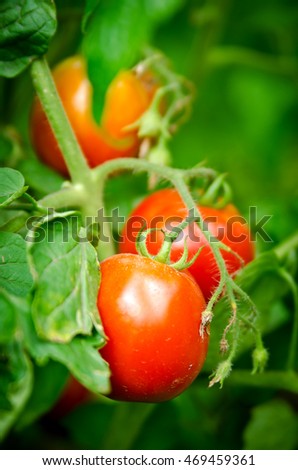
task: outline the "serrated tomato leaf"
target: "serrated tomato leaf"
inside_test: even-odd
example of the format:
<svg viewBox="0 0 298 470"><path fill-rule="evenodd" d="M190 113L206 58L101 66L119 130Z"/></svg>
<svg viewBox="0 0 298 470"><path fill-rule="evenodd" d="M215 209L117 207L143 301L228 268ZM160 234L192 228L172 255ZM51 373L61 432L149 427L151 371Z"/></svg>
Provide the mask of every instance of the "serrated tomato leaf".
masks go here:
<svg viewBox="0 0 298 470"><path fill-rule="evenodd" d="M93 337L79 337L73 338L71 342L67 344L46 341L38 337L29 311L23 311L20 320L23 326L23 330L27 347L30 353L40 365L46 364L49 359L56 361L66 366L73 376L87 388L95 393L107 393L110 389L109 376L110 378L109 366L102 358L97 350L104 345L105 341L102 336L98 334Z"/></svg>
<svg viewBox="0 0 298 470"><path fill-rule="evenodd" d="M97 294L99 286L99 268L95 249L87 240L82 238L84 232L77 225L78 217L71 217L67 219L58 219L51 223L43 224L37 231L37 242L32 244L30 250L32 262L32 268L35 272L36 282L35 292L32 305L32 313L35 326L39 335L46 339L59 342L68 342L75 336L79 334L90 335L94 325L101 334L102 330L97 307Z"/></svg>
<svg viewBox="0 0 298 470"><path fill-rule="evenodd" d="M0 287L15 295L23 296L27 294L30 290L32 288L33 282L32 276L29 269L27 258L26 243L20 235L13 233L0 232Z"/></svg>
<svg viewBox="0 0 298 470"><path fill-rule="evenodd" d="M54 34L56 29L56 14L54 0L2 0L0 7L0 75L7 77L13 77L23 71L33 59L44 54L47 51L49 42Z"/></svg>

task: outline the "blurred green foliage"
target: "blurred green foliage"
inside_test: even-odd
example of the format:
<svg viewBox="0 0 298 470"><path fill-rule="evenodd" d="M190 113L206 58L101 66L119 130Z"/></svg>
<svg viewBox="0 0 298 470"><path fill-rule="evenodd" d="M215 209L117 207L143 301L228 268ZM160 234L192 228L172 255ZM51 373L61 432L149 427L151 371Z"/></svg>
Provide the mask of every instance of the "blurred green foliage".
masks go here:
<svg viewBox="0 0 298 470"><path fill-rule="evenodd" d="M290 0L208 0L188 0L174 17L159 28L152 44L162 50L171 60L175 69L193 81L198 89L192 116L171 142L174 165L178 167L189 167L203 160L211 167L226 173L233 189L235 204L247 215L249 206L257 206L259 216L270 213L271 218L266 227L273 243L258 241L259 251L268 250L291 235L297 226L298 208L297 192L298 162L297 156L298 144L297 124L298 120L298 4ZM3 444L4 448L168 449L290 449L297 448L298 395L281 389L252 387L227 381L223 388L208 389L208 375L202 374L191 388L172 402L157 405L123 404L102 400L81 405L67 416L57 420L48 415L26 428L19 427ZM28 72L12 81L0 80L1 124L15 126L28 153L32 157L28 132L28 119L33 92ZM83 12L83 1L57 1L59 27L48 54L51 65L77 51L81 40L80 23ZM265 335L265 343L270 352L270 366L273 370L283 366L286 359L286 349L291 329L293 303L290 295L275 304L270 315L277 318L277 328ZM141 180L137 179L133 187L129 177L110 183L107 193L111 202L115 191L122 208L126 214L145 191ZM250 357L244 352L237 361L236 366L251 368ZM264 285L263 301L267 293ZM119 187L123 195L119 199Z"/></svg>

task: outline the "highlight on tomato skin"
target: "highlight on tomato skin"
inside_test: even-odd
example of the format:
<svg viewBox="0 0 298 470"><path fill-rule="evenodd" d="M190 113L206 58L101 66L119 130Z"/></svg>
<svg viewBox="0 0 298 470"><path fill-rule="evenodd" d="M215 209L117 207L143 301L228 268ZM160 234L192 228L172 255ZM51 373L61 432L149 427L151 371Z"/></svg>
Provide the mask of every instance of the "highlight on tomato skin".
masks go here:
<svg viewBox="0 0 298 470"><path fill-rule="evenodd" d="M169 225L173 227L186 218L189 213L178 192L174 189L162 189L148 196L132 211L125 224L120 238L119 253L137 253L135 241L138 233L144 226L165 229ZM229 204L221 209L204 206L198 206L203 219L208 223L208 228L212 235L219 237L221 241L242 258L244 266L253 260L255 255L254 244L247 224L233 204ZM171 254L172 261L178 261L184 249L184 243L186 236L190 260L202 246L203 248L195 262L188 268L202 291L206 300L210 298L220 279L219 270L209 244L197 224L191 223L183 231L183 236L179 237L172 245ZM160 249L164 237L162 231L155 231L147 236L147 247L150 254L155 255ZM241 267L241 260L233 253L221 250L222 255L224 259L229 273L233 276Z"/></svg>
<svg viewBox="0 0 298 470"><path fill-rule="evenodd" d="M128 254L117 254L101 262L101 283L98 296L98 308L108 343L99 351L103 358L109 363L111 371L111 393L109 397L117 400L147 402L160 402L172 399L182 393L195 379L203 366L207 352L209 337L207 333L201 337L199 332L202 314L206 307L204 298L198 286L189 274L180 272L169 266L138 255Z"/></svg>
<svg viewBox="0 0 298 470"><path fill-rule="evenodd" d="M150 104L157 88L156 81L148 79L148 74L137 75L133 70L120 71L113 80L107 90L102 118L100 125L95 122L92 112L92 87L87 76L86 65L82 56L77 55L64 60L53 69L52 75L64 108L84 154L91 168L111 159L125 157L137 157L140 144L136 129L127 131L126 127L134 123L146 111ZM69 174L62 155L48 121L39 101L36 97L32 107L30 123L30 132L32 144L37 154L43 162L50 166L65 176Z"/></svg>

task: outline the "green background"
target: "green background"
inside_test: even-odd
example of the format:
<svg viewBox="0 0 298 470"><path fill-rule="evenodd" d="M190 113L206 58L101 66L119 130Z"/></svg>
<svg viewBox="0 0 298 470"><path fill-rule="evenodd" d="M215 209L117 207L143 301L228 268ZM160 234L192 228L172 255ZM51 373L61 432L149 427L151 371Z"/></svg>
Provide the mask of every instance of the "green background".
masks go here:
<svg viewBox="0 0 298 470"><path fill-rule="evenodd" d="M161 26L154 38L154 46L162 50L171 60L174 69L195 83L197 90L192 116L170 143L175 167L189 167L203 160L209 166L227 174L234 193L234 201L244 215L248 214L250 206L256 206L259 215L273 215L266 227L273 243L258 241L258 251L269 250L292 234L297 227L298 203L297 196L298 152L298 55L298 7L296 2L287 0L238 0L184 1L182 7L171 20ZM159 405L120 404L103 400L83 404L68 415L59 419L47 416L25 428L13 432L4 443L3 448L178 449L296 449L298 444L298 394L275 389L236 385L227 381L223 388L208 389L208 376L203 372L190 389L173 401ZM29 72L16 79L0 82L1 124L14 126L20 135L28 156L34 158L28 135L28 118L33 95ZM58 6L59 29L50 48L48 57L51 64L77 51L80 41L81 2L60 2ZM278 327L264 338L270 353L270 368L275 369L282 366L286 358L286 348L291 328L290 320L293 304L290 294L272 306L272 315L281 319ZM114 182L126 192L124 210L128 211L144 192L141 180L133 186L124 179ZM250 367L250 355L243 354L234 366ZM27 161L22 167L27 181L33 178ZM44 379L40 372L40 388L50 387L50 381ZM49 182L54 188L58 180L49 172ZM62 373L60 367L50 364L56 374ZM265 300L267 294L265 285L262 295Z"/></svg>

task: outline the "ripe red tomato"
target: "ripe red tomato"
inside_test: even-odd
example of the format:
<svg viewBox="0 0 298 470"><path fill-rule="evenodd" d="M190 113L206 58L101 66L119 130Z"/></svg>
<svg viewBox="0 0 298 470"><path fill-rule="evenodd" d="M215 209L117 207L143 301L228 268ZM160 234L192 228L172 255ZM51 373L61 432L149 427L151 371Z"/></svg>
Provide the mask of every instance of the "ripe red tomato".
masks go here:
<svg viewBox="0 0 298 470"><path fill-rule="evenodd" d="M100 351L103 357L110 364L112 392L109 397L126 401L159 402L174 398L187 388L197 376L205 360L208 344L208 333L201 337L199 331L201 315L205 308L205 302L202 294L196 283L188 273L179 272L170 266L153 261L148 258L130 254L119 254L104 260L101 264L102 277L98 297L98 307L107 339L107 344Z"/></svg>
<svg viewBox="0 0 298 470"><path fill-rule="evenodd" d="M87 76L85 60L80 56L74 56L63 61L53 69L53 77L59 94L71 124L90 167L94 167L107 160L122 157L132 157L137 156L140 143L135 130L125 131L125 127L135 122L148 108L156 90L157 86L150 74L136 75L133 70L120 71L108 88L102 117L102 121L100 126L94 121L92 113L92 87ZM32 110L30 127L32 144L36 152L43 161L64 175L68 174L64 160L53 133L38 99L35 99Z"/></svg>
<svg viewBox="0 0 298 470"><path fill-rule="evenodd" d="M146 223L148 227L164 228L170 225L173 227L186 218L188 212L176 189L165 189L156 192L144 199L134 210L125 224L119 246L120 253L137 253L135 242L137 234ZM232 204L228 204L224 209L216 209L211 207L199 206L204 221L208 223L208 230L239 255L247 265L254 257L254 245L251 239L248 226L237 210ZM188 236L187 243L189 251L189 260L193 257L200 247L204 247L196 260L189 270L200 287L206 299L210 298L220 279L220 274L209 244L196 223L191 223L183 232L182 236L173 243L171 253L171 258L174 262L179 259L183 251L185 237ZM154 231L147 237L147 248L152 255L156 254L160 248L163 240L163 234L159 231ZM222 255L226 263L227 268L230 274L234 274L242 266L240 261L235 255L222 250Z"/></svg>

